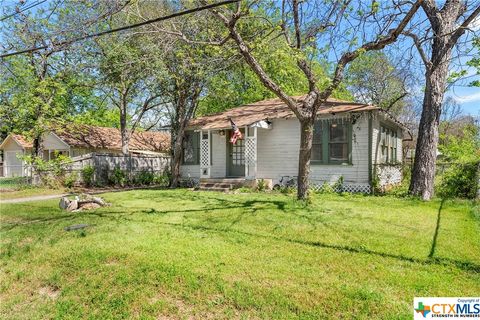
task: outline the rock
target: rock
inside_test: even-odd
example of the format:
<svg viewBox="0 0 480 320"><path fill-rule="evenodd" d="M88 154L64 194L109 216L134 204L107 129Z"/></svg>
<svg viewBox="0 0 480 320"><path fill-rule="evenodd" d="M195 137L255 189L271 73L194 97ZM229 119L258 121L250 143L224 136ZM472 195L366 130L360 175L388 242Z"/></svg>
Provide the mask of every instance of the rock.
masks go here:
<svg viewBox="0 0 480 320"><path fill-rule="evenodd" d="M59 207L64 210L66 210L69 206L71 201L66 197L62 197L59 203Z"/></svg>
<svg viewBox="0 0 480 320"><path fill-rule="evenodd" d="M78 201L76 200L72 200L74 201L71 201L66 210L68 211L72 211L78 209Z"/></svg>
<svg viewBox="0 0 480 320"><path fill-rule="evenodd" d="M82 205L79 209L80 210L90 210L100 208L101 206L100 204L93 202L88 202L90 203L86 203Z"/></svg>
<svg viewBox="0 0 480 320"><path fill-rule="evenodd" d="M92 201L100 205L101 206L106 206L107 204L102 198L98 197L92 197Z"/></svg>

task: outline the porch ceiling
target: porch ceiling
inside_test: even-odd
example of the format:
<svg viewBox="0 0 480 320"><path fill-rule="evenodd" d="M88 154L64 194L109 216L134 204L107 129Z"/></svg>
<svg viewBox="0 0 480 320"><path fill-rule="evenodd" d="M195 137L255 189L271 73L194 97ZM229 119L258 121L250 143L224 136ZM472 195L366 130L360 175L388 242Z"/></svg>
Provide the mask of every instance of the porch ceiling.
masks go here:
<svg viewBox="0 0 480 320"><path fill-rule="evenodd" d="M231 128L230 119L234 121L236 125L240 127L247 126L262 120L269 120L281 118L289 118L296 117L284 102L277 98L245 105L218 113L193 119L189 122L189 129L206 130L218 130ZM347 112L359 112L380 109L377 106L343 101L330 98L318 112L317 115L323 115ZM300 104L305 96L298 96L294 97Z"/></svg>

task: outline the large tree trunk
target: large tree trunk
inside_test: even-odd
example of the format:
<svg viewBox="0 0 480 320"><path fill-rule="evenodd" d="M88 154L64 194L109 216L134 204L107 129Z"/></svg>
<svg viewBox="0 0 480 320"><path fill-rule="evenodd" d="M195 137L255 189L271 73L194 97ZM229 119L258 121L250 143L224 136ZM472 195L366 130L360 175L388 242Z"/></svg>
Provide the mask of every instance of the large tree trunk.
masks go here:
<svg viewBox="0 0 480 320"><path fill-rule="evenodd" d="M177 102L177 105L174 124L171 126L174 131L172 137L174 138L173 145L173 150L171 166L171 179L170 188L177 188L179 184L180 178L180 168L182 159L183 145L183 141L185 132L186 122L185 116L186 112L186 99L181 94Z"/></svg>
<svg viewBox="0 0 480 320"><path fill-rule="evenodd" d="M315 117L308 117L308 118L300 120L300 131L301 129L300 142L299 158L298 167L298 178L297 195L297 199L304 200L308 198L309 187L308 178L309 178L310 162L312 146L314 125Z"/></svg>
<svg viewBox="0 0 480 320"><path fill-rule="evenodd" d="M446 38L436 38L432 50L432 57L431 61L438 61L439 63L427 69L426 76L426 86L424 95L423 106L416 147L414 164L412 172L412 178L410 186L410 193L419 196L425 200L430 200L434 194L434 180L436 168L436 156L439 136L438 132L441 112L448 74L449 62L451 58L451 48L445 50L446 42Z"/></svg>

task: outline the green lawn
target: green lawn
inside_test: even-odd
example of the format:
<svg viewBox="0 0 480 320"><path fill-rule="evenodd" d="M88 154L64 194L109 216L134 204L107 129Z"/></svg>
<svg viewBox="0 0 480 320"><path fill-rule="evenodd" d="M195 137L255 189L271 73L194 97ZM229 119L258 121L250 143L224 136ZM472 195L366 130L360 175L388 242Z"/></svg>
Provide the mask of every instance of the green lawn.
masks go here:
<svg viewBox="0 0 480 320"><path fill-rule="evenodd" d="M21 177L8 178L4 177L0 177L0 200L3 200L19 198L37 196L44 195L61 194L66 192L64 188L59 189L44 187L38 187L32 186L26 182L25 178Z"/></svg>
<svg viewBox="0 0 480 320"><path fill-rule="evenodd" d="M413 296L478 296L480 289L480 213L467 201L425 202L384 197L316 195L310 207L305 207L290 196L258 193L232 195L184 190L143 190L107 194L103 195L113 206L85 213L65 213L58 209L58 200L1 206L1 238L0 319L86 318L111 319L125 318L152 319L210 319L225 318L302 319L349 318L372 319L412 319ZM91 225L84 231L64 231L64 227L81 223Z"/></svg>

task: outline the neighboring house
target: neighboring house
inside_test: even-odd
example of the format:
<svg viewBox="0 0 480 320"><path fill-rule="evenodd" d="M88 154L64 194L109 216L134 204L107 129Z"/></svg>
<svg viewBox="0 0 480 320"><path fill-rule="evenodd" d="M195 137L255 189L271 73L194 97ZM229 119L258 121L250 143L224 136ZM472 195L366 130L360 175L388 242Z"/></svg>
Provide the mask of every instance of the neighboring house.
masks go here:
<svg viewBox="0 0 480 320"><path fill-rule="evenodd" d="M121 138L120 131L115 128L111 128L72 124L64 128L54 128L43 135L43 159L48 160L52 159L58 154L62 154L74 157L93 152L102 153L108 153L121 154ZM7 177L21 176L25 175L25 163L19 156L31 154L33 149L33 141L21 135L15 134L10 134L0 145L0 149L4 152L3 175ZM164 154L168 152L170 148L170 134L163 132L135 132L132 136L130 142L130 152L133 154Z"/></svg>
<svg viewBox="0 0 480 320"><path fill-rule="evenodd" d="M282 184L287 180L297 179L300 135L300 125L298 120L290 109L279 99L271 99L242 106L219 113L190 120L185 140L183 164L181 168L182 178L200 180L204 184L209 182L216 183L218 178L239 178L247 180L263 179L270 185ZM324 182L334 183L343 178L344 190L355 192L370 192L374 181L382 185L395 184L401 182L402 138L410 135L406 127L385 111L375 106L331 99L319 110L315 128L310 170L310 177L312 185L321 186ZM229 138L232 134L230 120L231 118L243 132L243 138L234 144L230 143ZM301 100L304 96L295 98Z"/></svg>

